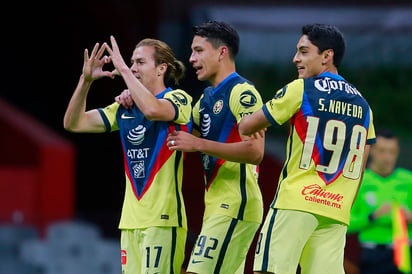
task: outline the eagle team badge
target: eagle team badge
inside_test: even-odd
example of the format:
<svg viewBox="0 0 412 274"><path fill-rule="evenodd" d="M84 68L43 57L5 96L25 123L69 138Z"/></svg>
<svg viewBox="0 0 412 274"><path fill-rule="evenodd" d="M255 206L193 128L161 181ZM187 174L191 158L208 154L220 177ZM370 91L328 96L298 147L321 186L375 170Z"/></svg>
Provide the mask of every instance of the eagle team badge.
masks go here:
<svg viewBox="0 0 412 274"><path fill-rule="evenodd" d="M221 111L223 107L223 100L218 100L213 107L213 113L215 114L219 114Z"/></svg>

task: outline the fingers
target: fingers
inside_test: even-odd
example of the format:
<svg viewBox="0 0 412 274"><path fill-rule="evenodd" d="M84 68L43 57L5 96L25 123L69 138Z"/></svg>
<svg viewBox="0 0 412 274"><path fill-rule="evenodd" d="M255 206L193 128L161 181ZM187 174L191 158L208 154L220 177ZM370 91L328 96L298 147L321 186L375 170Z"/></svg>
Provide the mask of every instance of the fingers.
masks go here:
<svg viewBox="0 0 412 274"><path fill-rule="evenodd" d="M96 43L91 53L90 58L95 58L96 56L96 52L97 52L99 47L99 43Z"/></svg>
<svg viewBox="0 0 412 274"><path fill-rule="evenodd" d="M171 141L171 138L178 136L179 133L175 130L171 132L170 132L168 136L168 141L170 139Z"/></svg>
<svg viewBox="0 0 412 274"><path fill-rule="evenodd" d="M176 146L176 138L178 134L177 131L173 131L170 133L169 134L167 138L167 145L169 148L175 146Z"/></svg>
<svg viewBox="0 0 412 274"><path fill-rule="evenodd" d="M88 48L87 50L87 47L84 51L84 60L85 62L89 60Z"/></svg>
<svg viewBox="0 0 412 274"><path fill-rule="evenodd" d="M111 43L113 48L118 48L117 42L116 41L113 35L111 35L110 38Z"/></svg>
<svg viewBox="0 0 412 274"><path fill-rule="evenodd" d="M106 43L103 43L103 44L99 49L97 53L96 58L100 59L103 55L106 49ZM97 44L98 46L98 43Z"/></svg>

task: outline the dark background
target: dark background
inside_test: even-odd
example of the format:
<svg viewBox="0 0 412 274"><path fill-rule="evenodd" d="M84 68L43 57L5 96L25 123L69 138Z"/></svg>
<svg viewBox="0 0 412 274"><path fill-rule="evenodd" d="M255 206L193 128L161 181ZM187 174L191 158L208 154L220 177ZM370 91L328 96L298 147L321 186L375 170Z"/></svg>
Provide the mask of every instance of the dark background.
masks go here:
<svg viewBox="0 0 412 274"><path fill-rule="evenodd" d="M128 60L138 40L148 37L157 38L160 19L178 21L187 25L187 35L175 39L184 39L183 45L188 45L175 53L187 65L188 71L181 84L182 88L190 90L196 101L204 84L197 81L191 68L187 61L190 54L191 28L189 17L192 6L206 3L235 4L248 4L250 1L163 1L159 0L141 1L90 0L86 1L74 1L58 1L41 3L40 1L20 2L7 2L2 8L1 24L2 28L1 50L2 62L2 84L0 90L0 95L23 111L28 113L71 141L76 145L76 178L75 195L76 217L92 220L101 225L107 236L118 236L117 226L123 199L124 175L121 147L117 134L75 134L67 132L63 129L63 118L65 110L80 75L83 63L83 52L85 48L91 49L96 42L109 41L109 35L115 35L124 58ZM108 105L126 87L120 79L103 79L94 83L87 102L88 108L102 107ZM320 6L331 5L405 5L410 1L310 1ZM254 1L255 5L284 4L301 6L308 5L306 1Z"/></svg>

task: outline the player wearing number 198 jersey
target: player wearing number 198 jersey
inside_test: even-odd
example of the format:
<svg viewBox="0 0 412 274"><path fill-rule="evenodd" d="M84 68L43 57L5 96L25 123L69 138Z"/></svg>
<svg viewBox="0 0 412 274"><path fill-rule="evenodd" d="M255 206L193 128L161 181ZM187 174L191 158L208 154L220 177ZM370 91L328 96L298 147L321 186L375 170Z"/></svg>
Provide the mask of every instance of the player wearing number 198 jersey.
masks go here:
<svg viewBox="0 0 412 274"><path fill-rule="evenodd" d="M242 119L239 126L240 132L249 135L271 125L281 125L288 121L290 125L286 151L286 159L279 179L276 193L262 228L256 250L254 262L254 272L294 274L300 264L302 274L321 273L344 274L343 261L347 227L349 223L350 211L356 197L363 174L370 146L375 140L372 112L368 103L355 87L338 74L338 69L345 51L345 41L342 33L334 26L322 24L302 26L302 35L297 44L297 50L293 59L298 71L299 79L291 82L275 93L274 98L270 100L258 111Z"/></svg>
<svg viewBox="0 0 412 274"><path fill-rule="evenodd" d="M363 148L366 143L370 144L375 140L371 108L356 88L339 75L326 72L316 77L295 80L277 92L273 99L264 105L263 111L270 122L274 124L282 124L290 119L290 128L287 146L287 158L280 176L278 189L274 200L271 206L275 208L302 210L337 220L349 225L349 214L357 192L362 170Z"/></svg>

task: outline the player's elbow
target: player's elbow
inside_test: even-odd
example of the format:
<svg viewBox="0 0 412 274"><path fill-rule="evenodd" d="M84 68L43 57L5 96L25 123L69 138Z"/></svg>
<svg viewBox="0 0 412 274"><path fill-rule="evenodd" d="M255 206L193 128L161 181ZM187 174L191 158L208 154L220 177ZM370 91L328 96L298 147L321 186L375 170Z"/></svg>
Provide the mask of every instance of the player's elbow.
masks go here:
<svg viewBox="0 0 412 274"><path fill-rule="evenodd" d="M64 121L63 126L66 131L73 132L80 132L80 130L76 127L73 125L66 122L65 123Z"/></svg>
<svg viewBox="0 0 412 274"><path fill-rule="evenodd" d="M254 165L258 165L262 162L264 155L264 145L262 145L258 144L256 140L251 140L247 142L250 147L250 149L248 153L248 157L247 162Z"/></svg>
<svg viewBox="0 0 412 274"><path fill-rule="evenodd" d="M84 130L81 128L80 123L73 121L72 121L68 119L64 119L63 124L64 129L67 131L75 133L83 132Z"/></svg>
<svg viewBox="0 0 412 274"><path fill-rule="evenodd" d="M264 156L264 153L262 152L259 152L255 153L255 154L251 160L253 161L251 163L255 165L259 165L262 161Z"/></svg>
<svg viewBox="0 0 412 274"><path fill-rule="evenodd" d="M70 123L68 122L70 121L67 121L66 117L63 122L63 126L65 130L71 132L75 132L75 127Z"/></svg>
<svg viewBox="0 0 412 274"><path fill-rule="evenodd" d="M243 118L242 119L239 124L238 127L240 134L248 136L252 135L254 132L252 131L252 127L250 126L248 117L247 116Z"/></svg>

